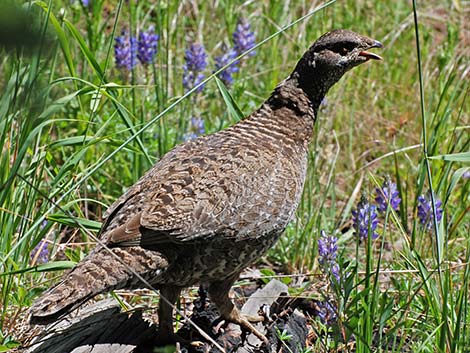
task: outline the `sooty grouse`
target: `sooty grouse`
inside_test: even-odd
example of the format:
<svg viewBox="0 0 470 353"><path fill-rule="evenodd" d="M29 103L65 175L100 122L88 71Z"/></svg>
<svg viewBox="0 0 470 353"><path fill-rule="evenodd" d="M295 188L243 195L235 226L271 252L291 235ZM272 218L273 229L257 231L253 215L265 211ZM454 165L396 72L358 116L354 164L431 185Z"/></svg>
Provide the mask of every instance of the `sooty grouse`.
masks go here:
<svg viewBox="0 0 470 353"><path fill-rule="evenodd" d="M161 338L173 336L172 316L173 306L183 288L202 282L208 285L209 294L219 310L222 318L237 323L263 338L244 316L240 314L229 298L229 290L241 271L256 260L274 244L292 218L300 200L306 174L308 145L311 140L318 107L328 89L350 69L371 59L381 59L367 49L382 47L380 42L347 30L335 30L321 36L302 57L289 77L280 83L265 103L244 120L222 131L181 144L168 153L108 209L101 231L101 238L108 248L99 246L72 270L56 285L44 293L31 308L31 322L42 323L49 322L70 311L97 294L114 289L143 287L139 275L151 283L168 301L162 300L159 309L159 334Z"/></svg>

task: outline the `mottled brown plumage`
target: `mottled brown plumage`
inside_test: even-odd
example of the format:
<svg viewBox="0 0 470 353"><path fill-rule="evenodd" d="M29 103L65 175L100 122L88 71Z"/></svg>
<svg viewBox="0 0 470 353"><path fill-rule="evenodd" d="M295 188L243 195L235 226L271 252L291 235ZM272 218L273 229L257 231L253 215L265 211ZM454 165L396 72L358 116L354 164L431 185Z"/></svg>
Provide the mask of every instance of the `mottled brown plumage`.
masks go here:
<svg viewBox="0 0 470 353"><path fill-rule="evenodd" d="M99 293L117 288L134 288L143 286L133 272L137 273L162 291L160 293L172 303L176 301L182 288L202 282L208 284L210 294L224 318L240 324L257 333L248 321L240 315L228 297L229 289L243 268L251 264L273 245L293 217L301 196L307 169L307 153L319 104L328 90L348 70L370 59L381 58L367 50L382 45L378 42L350 31L337 30L328 33L319 38L300 60L292 74L277 87L267 101L246 119L222 131L187 142L174 148L108 209L101 232L101 238L109 249L99 246L57 285L46 292L36 302L31 309L33 322L49 321L67 312ZM162 302L159 311L161 336L172 335L172 307ZM123 261L118 261L111 252Z"/></svg>

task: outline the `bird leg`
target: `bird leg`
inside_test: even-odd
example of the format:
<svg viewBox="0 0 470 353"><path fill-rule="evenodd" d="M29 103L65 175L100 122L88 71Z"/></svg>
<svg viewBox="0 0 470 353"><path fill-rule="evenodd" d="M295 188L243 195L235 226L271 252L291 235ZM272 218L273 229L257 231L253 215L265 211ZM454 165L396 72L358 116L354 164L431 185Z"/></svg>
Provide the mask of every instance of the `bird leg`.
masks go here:
<svg viewBox="0 0 470 353"><path fill-rule="evenodd" d="M181 339L174 333L173 326L173 308L176 302L180 295L182 288L175 286L163 286L160 290L160 301L158 310L159 324L157 336L157 342L162 345L166 343L175 343L175 341L179 341Z"/></svg>
<svg viewBox="0 0 470 353"><path fill-rule="evenodd" d="M251 322L259 322L263 321L263 317L256 315L258 316L247 315L240 313L229 297L229 292L238 275L227 279L226 280L211 282L208 289L210 298L218 308L222 319L237 324L252 333L265 343L268 344L269 342L266 337L253 326Z"/></svg>

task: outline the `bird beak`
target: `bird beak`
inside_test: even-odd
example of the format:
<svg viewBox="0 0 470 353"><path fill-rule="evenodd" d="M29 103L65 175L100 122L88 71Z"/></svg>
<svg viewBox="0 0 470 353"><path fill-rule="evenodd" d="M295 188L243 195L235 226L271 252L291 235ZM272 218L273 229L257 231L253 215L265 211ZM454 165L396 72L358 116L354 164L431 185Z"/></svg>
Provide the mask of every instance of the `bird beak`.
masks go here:
<svg viewBox="0 0 470 353"><path fill-rule="evenodd" d="M362 51L360 51L358 55L366 58L366 60L372 59L375 60L383 60L382 57L374 53L364 50ZM376 48L383 48L383 47L382 43L378 41L374 41L374 43L367 49Z"/></svg>

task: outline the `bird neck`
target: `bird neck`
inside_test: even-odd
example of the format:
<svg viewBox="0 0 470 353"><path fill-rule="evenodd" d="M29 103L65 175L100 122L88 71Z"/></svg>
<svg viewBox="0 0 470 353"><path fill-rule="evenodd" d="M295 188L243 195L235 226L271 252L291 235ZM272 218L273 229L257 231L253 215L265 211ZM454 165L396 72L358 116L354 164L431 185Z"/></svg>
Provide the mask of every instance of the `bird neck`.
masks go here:
<svg viewBox="0 0 470 353"><path fill-rule="evenodd" d="M272 108L285 107L294 111L299 118L309 119L314 123L316 118L317 112L324 95L323 91L312 92L299 84L298 76L292 74L277 86L269 98L266 103L269 104Z"/></svg>
<svg viewBox="0 0 470 353"><path fill-rule="evenodd" d="M316 85L306 83L299 80L299 76L295 71L291 75L277 86L271 95L263 105L234 129L240 128L249 130L256 126L260 132L263 132L263 136L276 137L272 142L278 144L282 141L284 145L299 145L303 151L306 151L313 136L313 130L316 117L319 106L328 88L320 82Z"/></svg>
<svg viewBox="0 0 470 353"><path fill-rule="evenodd" d="M309 100L314 111L315 117L316 119L319 107L331 85L327 84L330 83L320 77L314 80L305 80L305 75L301 75L295 70L288 78L286 81L291 85L300 89Z"/></svg>
<svg viewBox="0 0 470 353"><path fill-rule="evenodd" d="M273 144L294 145L299 146L302 150L306 151L309 143L312 138L315 119L315 113L311 101L304 91L287 79L277 86L271 95L263 105L248 118L244 121L243 125L249 128L252 126L263 126L264 134L270 138L274 137Z"/></svg>
<svg viewBox="0 0 470 353"><path fill-rule="evenodd" d="M311 102L316 117L320 105L328 91L344 74L345 70L339 67L331 67L321 63L316 60L307 52L299 61L290 76L285 81L284 83L301 89Z"/></svg>

